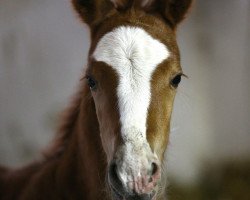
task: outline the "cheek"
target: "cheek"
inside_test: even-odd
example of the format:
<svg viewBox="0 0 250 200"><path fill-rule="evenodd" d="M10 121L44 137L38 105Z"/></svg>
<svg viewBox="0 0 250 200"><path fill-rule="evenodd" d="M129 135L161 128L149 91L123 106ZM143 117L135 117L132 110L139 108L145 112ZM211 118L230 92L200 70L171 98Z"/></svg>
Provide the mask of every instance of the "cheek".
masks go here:
<svg viewBox="0 0 250 200"><path fill-rule="evenodd" d="M117 144L119 131L119 124L116 122L120 119L116 119L116 115L114 107L112 108L110 105L110 99L109 101L105 98L104 98L99 95L95 94L94 97L95 104L98 121L99 122L100 134L101 139L103 148L107 156L108 162L110 162L113 158Z"/></svg>
<svg viewBox="0 0 250 200"><path fill-rule="evenodd" d="M151 147L158 157L163 159L164 153L166 149L168 142L169 138L170 122L173 104L174 95L169 92L170 93L165 92L164 94L156 96L152 99L149 109L147 123L147 139Z"/></svg>
<svg viewBox="0 0 250 200"><path fill-rule="evenodd" d="M113 159L115 151L115 145L116 141L115 137L111 136L107 134L109 132L101 132L100 138L101 136L102 145L107 157L108 163L110 163Z"/></svg>

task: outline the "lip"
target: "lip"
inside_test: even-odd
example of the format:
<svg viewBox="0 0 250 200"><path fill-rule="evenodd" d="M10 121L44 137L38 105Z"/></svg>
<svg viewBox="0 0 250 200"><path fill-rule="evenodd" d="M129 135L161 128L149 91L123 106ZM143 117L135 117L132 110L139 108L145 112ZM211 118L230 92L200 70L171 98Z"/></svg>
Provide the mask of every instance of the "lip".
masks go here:
<svg viewBox="0 0 250 200"><path fill-rule="evenodd" d="M153 200L156 194L156 193L154 190L152 193L143 195L144 196L139 196L134 194L128 193L130 192L125 191L122 183L117 175L116 170L117 170L116 167L115 163L111 163L109 168L108 177L108 183L111 190L112 195L114 199L115 200Z"/></svg>
<svg viewBox="0 0 250 200"><path fill-rule="evenodd" d="M112 185L110 185L112 196L114 199L115 200L154 200L155 195L156 197L156 193L154 190L151 194L147 195L146 194L143 198L142 196L140 197L136 195L124 196L119 193Z"/></svg>

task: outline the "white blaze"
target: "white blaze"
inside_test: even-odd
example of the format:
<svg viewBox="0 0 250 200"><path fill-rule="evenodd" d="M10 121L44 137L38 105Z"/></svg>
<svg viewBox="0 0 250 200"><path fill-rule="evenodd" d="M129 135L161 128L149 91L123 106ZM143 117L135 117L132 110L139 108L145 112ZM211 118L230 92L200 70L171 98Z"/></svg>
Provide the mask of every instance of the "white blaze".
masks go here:
<svg viewBox="0 0 250 200"><path fill-rule="evenodd" d="M150 83L153 73L159 64L171 55L165 45L151 36L144 30L142 28L134 27L127 27L123 26L117 28L103 36L99 42L93 54L93 58L97 61L101 61L109 65L117 72L119 79L119 84L117 90L121 127L121 133L124 140L139 143L145 142L146 136L146 127L147 113L150 102L151 94L150 87Z"/></svg>

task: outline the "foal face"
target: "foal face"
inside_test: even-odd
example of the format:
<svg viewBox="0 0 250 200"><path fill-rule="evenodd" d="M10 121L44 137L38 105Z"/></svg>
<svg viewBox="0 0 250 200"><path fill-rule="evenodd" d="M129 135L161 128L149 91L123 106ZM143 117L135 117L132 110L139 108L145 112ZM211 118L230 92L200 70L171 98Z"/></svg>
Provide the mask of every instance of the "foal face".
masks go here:
<svg viewBox="0 0 250 200"><path fill-rule="evenodd" d="M101 136L104 149L107 155L109 166L110 164L109 179L113 188L119 195L123 196L127 194L151 194L157 183L160 178L161 164L168 140L169 126L174 97L182 73L179 61L179 56L177 46L174 37L174 32L167 26L159 21L156 25L150 23L147 17L147 25L151 25L149 30L141 18L141 25L118 25L100 37L94 46L91 55L91 59L90 66L87 73L87 77L95 104L100 127Z"/></svg>
<svg viewBox="0 0 250 200"><path fill-rule="evenodd" d="M146 1L136 9L119 11L126 8L126 2L134 1L119 1L113 0L115 7L115 11L110 3L100 11L87 15L86 6L93 8L107 1L94 1L88 4L84 1L74 0L74 5L85 21L90 25L92 32L92 41L89 58L89 65L86 76L94 101L100 129L100 135L104 151L106 152L108 164L108 182L116 199L154 199L161 174L161 168L165 150L167 146L172 108L177 87L181 79L182 71L180 65L179 53L175 38L175 25L183 18L192 0L175 0L163 2L159 1ZM166 9L163 14L156 11L149 14L142 9L143 4L148 11L150 6L162 10L165 5ZM102 19L98 19L105 8L110 11ZM96 13L96 22L91 24L89 19L95 19Z"/></svg>

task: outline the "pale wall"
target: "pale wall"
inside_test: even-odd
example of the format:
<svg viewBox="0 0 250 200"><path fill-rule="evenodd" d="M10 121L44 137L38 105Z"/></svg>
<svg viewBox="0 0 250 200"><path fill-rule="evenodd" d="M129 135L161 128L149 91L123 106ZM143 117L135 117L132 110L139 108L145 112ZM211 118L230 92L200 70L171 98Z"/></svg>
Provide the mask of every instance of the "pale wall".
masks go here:
<svg viewBox="0 0 250 200"><path fill-rule="evenodd" d="M198 0L190 16L180 27L178 38L182 55L182 63L184 71L190 78L182 81L176 100L172 131L168 154L169 166L169 173L180 181L187 182L196 180L203 163L208 161L212 163L222 159L249 156L250 152L250 94L249 41L250 4L248 0L238 0L206 1ZM39 149L44 148L53 137L54 127L54 119L58 112L66 106L68 101L76 88L86 60L87 50L89 45L87 28L81 25L72 11L68 0L25 0L21 3L17 0L9 0L0 2L0 162L11 166L25 164L39 155Z"/></svg>

